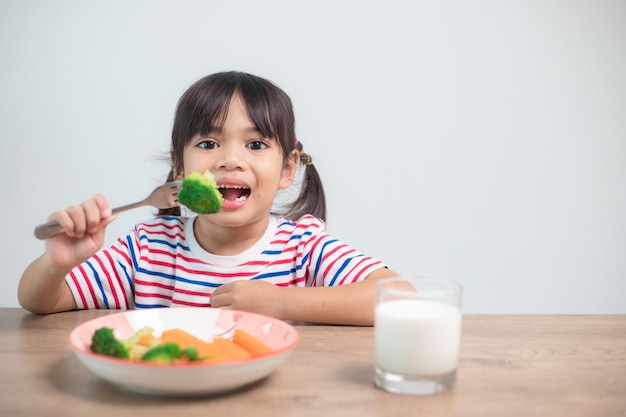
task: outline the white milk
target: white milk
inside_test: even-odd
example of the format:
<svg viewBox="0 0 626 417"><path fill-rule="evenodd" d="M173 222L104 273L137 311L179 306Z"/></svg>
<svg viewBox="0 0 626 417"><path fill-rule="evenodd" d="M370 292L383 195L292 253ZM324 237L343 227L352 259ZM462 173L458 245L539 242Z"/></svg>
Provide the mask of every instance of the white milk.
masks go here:
<svg viewBox="0 0 626 417"><path fill-rule="evenodd" d="M375 312L375 335L376 361L377 367L393 373L417 375L433 375L446 373L456 369L458 360L462 317L461 311L456 306L425 300L391 300L377 305Z"/></svg>

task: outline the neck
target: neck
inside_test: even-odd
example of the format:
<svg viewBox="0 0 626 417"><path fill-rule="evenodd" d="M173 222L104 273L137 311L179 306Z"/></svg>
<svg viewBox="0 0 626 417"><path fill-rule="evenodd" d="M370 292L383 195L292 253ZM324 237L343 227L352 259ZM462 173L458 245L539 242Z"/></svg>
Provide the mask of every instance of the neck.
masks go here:
<svg viewBox="0 0 626 417"><path fill-rule="evenodd" d="M252 224L236 227L224 226L218 225L200 216L195 219L193 228L196 239L199 245L206 251L215 255L228 256L238 255L251 247L265 234L269 222L269 218L265 218Z"/></svg>

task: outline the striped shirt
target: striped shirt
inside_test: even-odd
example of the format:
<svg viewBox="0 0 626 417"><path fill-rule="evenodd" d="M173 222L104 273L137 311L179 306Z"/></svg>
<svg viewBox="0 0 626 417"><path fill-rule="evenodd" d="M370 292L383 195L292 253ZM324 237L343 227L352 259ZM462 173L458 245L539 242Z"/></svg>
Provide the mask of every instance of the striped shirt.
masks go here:
<svg viewBox="0 0 626 417"><path fill-rule="evenodd" d="M280 286L302 287L307 286L334 286L352 283L365 279L372 271L386 266L381 261L367 256L326 233L323 222L312 216L304 216L297 223L272 215L266 232L258 242L243 253L233 256L219 256L203 251L193 234L193 217L161 216L137 225L128 235L121 237L109 247L103 248L88 260L74 268L66 277L78 307L82 309L125 309L182 306L210 306L211 293L220 285L237 280L262 280Z"/></svg>

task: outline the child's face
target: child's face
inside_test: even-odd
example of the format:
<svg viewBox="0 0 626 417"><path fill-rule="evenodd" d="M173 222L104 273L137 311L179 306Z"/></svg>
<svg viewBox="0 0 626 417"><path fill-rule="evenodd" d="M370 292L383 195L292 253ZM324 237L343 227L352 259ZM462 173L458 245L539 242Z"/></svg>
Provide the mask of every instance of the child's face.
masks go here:
<svg viewBox="0 0 626 417"><path fill-rule="evenodd" d="M179 180L193 171L203 172L208 169L215 177L224 199L221 211L210 216L211 220L226 226L241 226L260 221L266 222L275 196L278 190L287 188L292 183L297 163L297 150L292 154L285 165L279 142L274 139L263 137L249 117L241 99L236 95L231 100L226 120L221 130L210 133L204 136L196 135L185 148L183 154L184 172L178 174Z"/></svg>

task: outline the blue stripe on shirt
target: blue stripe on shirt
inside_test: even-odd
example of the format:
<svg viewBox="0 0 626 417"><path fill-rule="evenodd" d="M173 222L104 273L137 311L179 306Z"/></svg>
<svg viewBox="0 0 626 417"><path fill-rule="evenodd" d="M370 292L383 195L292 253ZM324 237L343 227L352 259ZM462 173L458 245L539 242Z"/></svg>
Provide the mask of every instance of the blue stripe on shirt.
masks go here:
<svg viewBox="0 0 626 417"><path fill-rule="evenodd" d="M182 244L178 242L174 244L167 240L150 238L146 235L142 235L139 237L140 243L142 240L146 240L147 242L161 244L169 247L173 249L181 248L185 250L186 251L190 251L189 247Z"/></svg>
<svg viewBox="0 0 626 417"><path fill-rule="evenodd" d="M320 251L320 253L318 257L314 271L314 277L317 277L322 260L324 256L324 251L326 247L327 246L338 241L337 239L333 239L324 243Z"/></svg>
<svg viewBox="0 0 626 417"><path fill-rule="evenodd" d="M341 266L337 271L333 277L330 283L330 286L333 286L338 278L339 278L344 269L345 269L352 260L362 256L364 255L359 255L352 257L345 260Z"/></svg>
<svg viewBox="0 0 626 417"><path fill-rule="evenodd" d="M92 271L93 272L93 276L100 291L103 300L107 309L110 308L109 305L105 290L104 290L102 282L98 273L91 261L87 261L86 263Z"/></svg>
<svg viewBox="0 0 626 417"><path fill-rule="evenodd" d="M141 304L135 303L135 307L144 309L157 308L169 307L171 306L159 304Z"/></svg>
<svg viewBox="0 0 626 417"><path fill-rule="evenodd" d="M123 263L118 261L117 263L122 270L132 294L132 299L136 298L135 297L135 291L132 278L131 277L126 267Z"/></svg>
<svg viewBox="0 0 626 417"><path fill-rule="evenodd" d="M141 273L146 275L162 277L163 278L175 281L183 282L208 287L218 287L222 284L211 283L204 281L193 280L166 273L153 271L147 269L145 268L139 267L136 269L136 273Z"/></svg>
<svg viewBox="0 0 626 417"><path fill-rule="evenodd" d="M138 264L137 259L135 253L134 246L132 243L131 237L129 234L126 238L128 249L132 260L132 264L135 270L137 268Z"/></svg>
<svg viewBox="0 0 626 417"><path fill-rule="evenodd" d="M265 279L282 276L290 275L294 273L295 273L298 268L292 268L289 270L285 270L274 272L262 274L256 276L250 279L252 280L256 280Z"/></svg>

